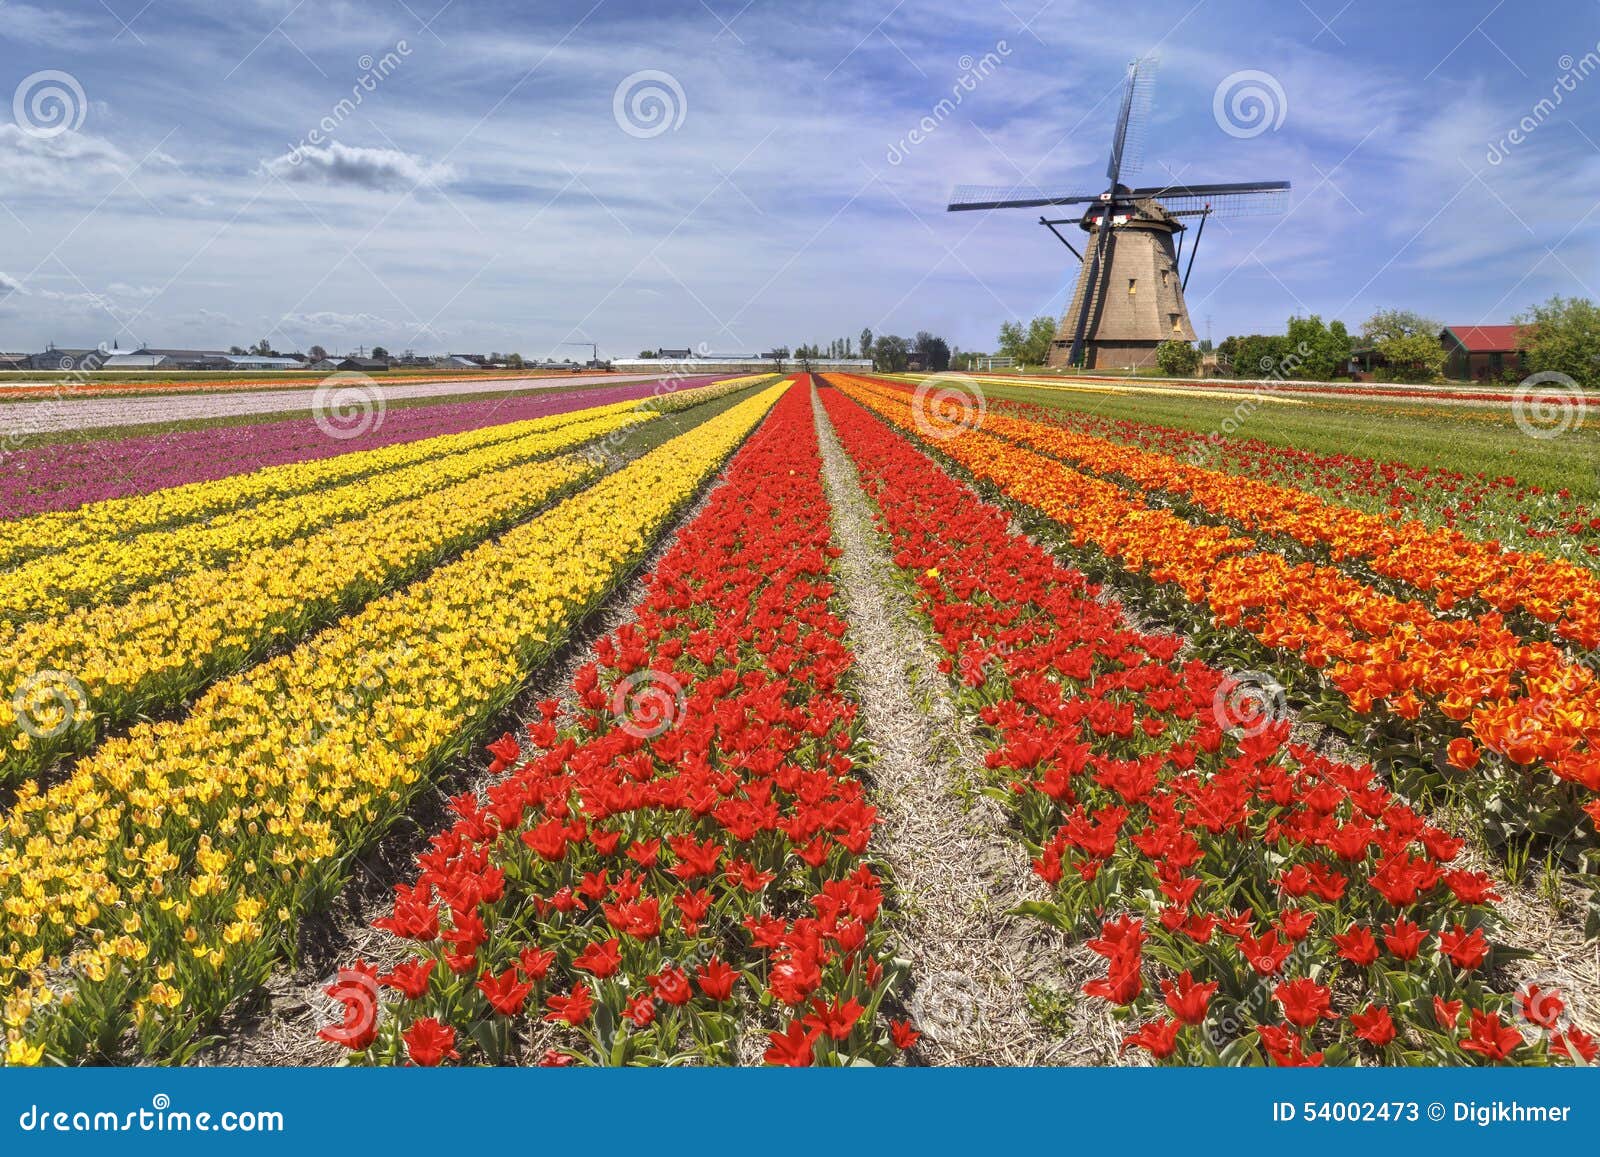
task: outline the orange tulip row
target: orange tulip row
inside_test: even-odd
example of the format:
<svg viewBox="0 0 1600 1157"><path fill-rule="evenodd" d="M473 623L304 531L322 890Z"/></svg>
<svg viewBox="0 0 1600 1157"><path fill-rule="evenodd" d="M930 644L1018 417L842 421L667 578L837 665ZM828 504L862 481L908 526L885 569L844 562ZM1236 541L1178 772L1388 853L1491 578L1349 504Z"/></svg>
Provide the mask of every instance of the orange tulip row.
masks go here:
<svg viewBox="0 0 1600 1157"><path fill-rule="evenodd" d="M1431 527L1417 520L1400 521L1339 504L1296 488L1193 465L1170 455L1144 450L1050 424L989 412L983 419L984 431L1071 462L1095 474L1122 476L1143 489L1175 493L1197 508L1251 532L1281 534L1327 555L1334 563L1358 562L1371 572L1429 594L1441 612L1492 609L1510 615L1521 613L1550 626L1558 636L1585 649L1600 647L1600 575L1584 567L1539 553L1507 550L1498 542L1472 538L1455 529Z"/></svg>
<svg viewBox="0 0 1600 1157"><path fill-rule="evenodd" d="M1379 701L1404 718L1463 735L1450 749L1451 761L1465 769L1476 765L1482 746L1519 765L1540 764L1562 779L1600 793L1600 679L1551 644L1520 639L1495 612L1470 620L1444 620L1421 602L1392 597L1329 566L1306 562L1295 564L1250 538L1221 527L1195 524L1165 509L1152 508L1137 494L1010 441L971 429L937 443L947 456L1016 501L1035 508L1067 528L1076 547L1093 546L1126 570L1181 588L1188 599L1209 609L1214 622L1245 630L1266 646L1293 654L1325 673L1359 714L1368 714ZM910 433L922 429L910 394L862 379L829 375L846 392ZM1586 805L1600 824L1599 801Z"/></svg>

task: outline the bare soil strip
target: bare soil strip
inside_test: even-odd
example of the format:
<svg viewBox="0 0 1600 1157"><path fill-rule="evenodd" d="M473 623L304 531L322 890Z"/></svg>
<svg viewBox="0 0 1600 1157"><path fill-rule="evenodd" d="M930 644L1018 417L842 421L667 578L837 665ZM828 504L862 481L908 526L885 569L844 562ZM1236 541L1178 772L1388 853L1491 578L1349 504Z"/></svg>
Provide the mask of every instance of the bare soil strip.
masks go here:
<svg viewBox="0 0 1600 1157"><path fill-rule="evenodd" d="M932 1064L989 1065L1114 1064L1118 1037L1111 1020L1079 999L1081 984L1095 973L1096 958L1046 925L1006 913L1024 900L1046 897L1000 806L980 792L983 762L978 743L956 708L925 628L894 578L892 562L873 526L872 509L856 472L814 395L813 399L836 541L843 553L834 565L856 659L855 690L862 707L864 733L876 757L864 770L882 817L873 848L887 863L893 888L898 954L911 964L907 1011L924 1035L914 1058Z"/></svg>

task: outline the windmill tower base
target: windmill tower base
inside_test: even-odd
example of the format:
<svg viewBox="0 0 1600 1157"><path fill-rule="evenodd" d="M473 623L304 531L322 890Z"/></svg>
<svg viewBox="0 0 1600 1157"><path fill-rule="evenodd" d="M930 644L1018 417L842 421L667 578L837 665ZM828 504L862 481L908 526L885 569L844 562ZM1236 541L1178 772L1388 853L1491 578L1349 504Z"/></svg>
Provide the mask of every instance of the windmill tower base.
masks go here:
<svg viewBox="0 0 1600 1157"><path fill-rule="evenodd" d="M1085 367L1093 369L1125 369L1154 366L1157 347L1166 340L1195 341L1195 335L1183 297L1173 237L1180 225L1154 202L1144 201L1124 223L1114 224L1098 286L1088 285L1100 225L1092 224L1076 288L1052 342L1047 364L1052 367L1068 367L1076 328L1087 294L1089 306L1085 335Z"/></svg>
<svg viewBox="0 0 1600 1157"><path fill-rule="evenodd" d="M1156 352L1161 342L1136 342L1085 341L1084 368L1092 370L1108 370L1113 371L1152 368L1156 366ZM1051 368L1069 367L1072 341L1070 333L1064 338L1059 334L1053 342L1046 364Z"/></svg>

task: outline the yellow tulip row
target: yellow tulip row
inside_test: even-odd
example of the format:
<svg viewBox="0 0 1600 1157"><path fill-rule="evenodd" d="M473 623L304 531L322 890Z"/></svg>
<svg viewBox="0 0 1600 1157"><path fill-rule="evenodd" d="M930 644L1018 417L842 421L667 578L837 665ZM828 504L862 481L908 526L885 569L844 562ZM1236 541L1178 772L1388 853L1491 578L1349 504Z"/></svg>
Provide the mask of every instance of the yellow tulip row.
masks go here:
<svg viewBox="0 0 1600 1157"><path fill-rule="evenodd" d="M84 608L13 631L0 652L0 782L14 782L37 772L60 754L87 750L105 728L178 705L194 691L395 584L417 574L440 559L530 515L557 495L595 478L602 467L574 454L498 470L277 546L261 548L223 566L199 571L139 592L123 603Z"/></svg>
<svg viewBox="0 0 1600 1157"><path fill-rule="evenodd" d="M784 385L769 388L655 449L542 515L316 635L294 650L213 686L183 720L141 725L78 764L69 778L47 790L24 784L0 837L0 908L5 914L0 976L7 1030L18 1052L24 1023L32 1040L60 1057L135 1026L147 1051L165 1050L261 981L293 939L296 917L327 902L342 883L350 857L391 823L439 761L470 744L476 727L508 702L534 666L549 656L579 619L602 600L783 393ZM65 999L49 990L54 963L76 979Z"/></svg>
<svg viewBox="0 0 1600 1157"><path fill-rule="evenodd" d="M709 400L758 381L753 377L732 380L642 401L630 401L315 460L269 467L240 475L88 504L69 511L51 512L0 525L0 566L14 565L21 560L109 538L204 519L264 501L335 485L368 475L559 428L598 417L634 411L642 406L664 412Z"/></svg>
<svg viewBox="0 0 1600 1157"><path fill-rule="evenodd" d="M162 579L220 566L257 548L289 542L319 529L486 474L564 450L657 418L656 411L636 409L573 422L557 429L530 434L471 451L462 451L313 491L272 500L226 513L204 523L151 530L126 538L104 539L33 559L0 576L0 639L13 624L4 621L65 613L75 607L108 604Z"/></svg>

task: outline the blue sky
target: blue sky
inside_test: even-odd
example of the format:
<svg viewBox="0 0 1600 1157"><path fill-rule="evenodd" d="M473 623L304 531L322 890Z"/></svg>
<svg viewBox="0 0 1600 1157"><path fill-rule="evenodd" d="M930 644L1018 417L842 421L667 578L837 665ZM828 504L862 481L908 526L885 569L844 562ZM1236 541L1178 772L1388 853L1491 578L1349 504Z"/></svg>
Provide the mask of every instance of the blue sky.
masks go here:
<svg viewBox="0 0 1600 1157"><path fill-rule="evenodd" d="M1143 174L1153 181L1285 178L1295 185L1287 215L1216 222L1207 231L1188 297L1200 335L1280 329L1289 313L1316 312L1357 325L1378 306L1409 306L1448 323L1498 322L1552 293L1600 297L1600 9L1595 0L1156 2L1121 8L1063 0L928 0L501 3L482 0L75 0L45 4L2 0L0 14L0 349L33 351L45 344L245 345L264 335L281 348L368 346L569 356L587 339L614 357L662 344L739 352L860 332L939 331L964 348L989 349L1003 320L1059 311L1076 269L1030 213L945 214L954 183L1092 185L1102 174L1124 63L1154 51L1161 61ZM1270 125L1223 124L1213 109L1219 85L1244 71L1267 73Z"/></svg>

